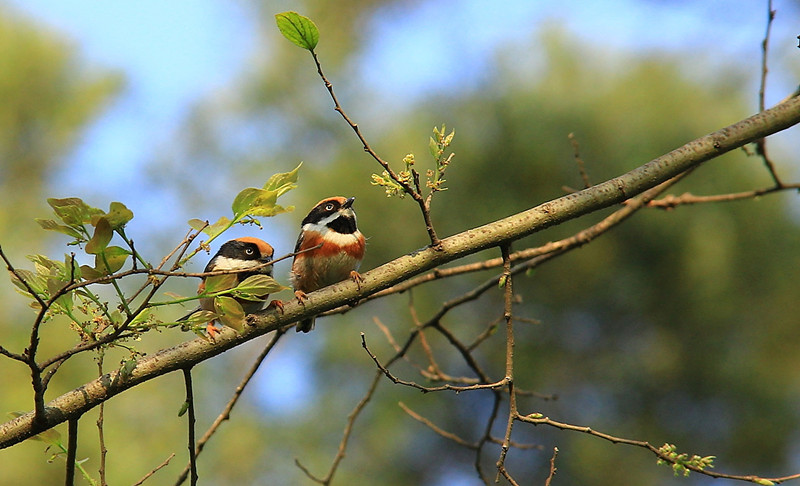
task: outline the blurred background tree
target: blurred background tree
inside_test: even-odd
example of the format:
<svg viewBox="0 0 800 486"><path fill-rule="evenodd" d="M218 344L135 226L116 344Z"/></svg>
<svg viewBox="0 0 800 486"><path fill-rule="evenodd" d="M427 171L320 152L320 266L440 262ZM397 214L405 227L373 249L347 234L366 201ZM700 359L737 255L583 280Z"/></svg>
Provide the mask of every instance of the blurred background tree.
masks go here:
<svg viewBox="0 0 800 486"><path fill-rule="evenodd" d="M517 325L517 385L558 399L525 398L524 410L655 444L676 443L680 451L717 456L716 469L737 474L782 475L799 469L797 346L798 287L791 269L800 268L795 194L741 202L646 211L595 242L514 281L522 302L514 310L539 324ZM757 60L729 66L688 52L625 52L583 39L559 25L531 32L524 42L501 47L477 78L431 90L410 101L389 98L354 74L380 30L370 29L426 2L307 2L301 12L315 20L323 35L318 51L342 102L380 154L397 165L409 151L425 164L430 128L443 122L456 129L455 161L448 173L448 191L435 197L433 215L441 237L483 224L564 194L563 186L582 187L567 134L574 133L592 182L603 181L753 112ZM288 197L298 212L272 220L262 234L283 254L292 248L302 215L320 198L337 194L356 197L360 228L369 238L365 270L425 245L427 236L412 202L388 198L368 181L380 168L366 156L349 128L337 117L307 55L279 38L272 15L286 9L269 2L246 2L259 36L244 73L227 88L197 103L174 134L147 165L149 194L175 204L165 219L218 218L240 187L260 186L269 175L304 162L299 188ZM375 368L360 346L361 330L378 356L392 353L372 319L380 319L400 342L414 325L410 305L423 322L445 301L463 293L489 277L479 274L431 284L321 320L313 334L285 338L199 461L202 484L303 484L295 458L320 475L333 460L347 416L366 390ZM43 201L58 184L46 177L71 149L81 131L120 87L119 74L82 72L63 41L13 16L0 35L3 88L16 103L0 107L3 199L0 214L1 243L18 259L47 245L31 219L46 212ZM399 400L445 429L474 440L482 433L491 403L488 393L426 394L382 382L356 427L335 482L346 485L368 477L375 484L480 484L473 471L474 453L449 443L409 417L396 405ZM175 416L183 399L178 376L166 376L112 400L106 407L109 484L132 483L175 451L180 454L150 482L169 485L185 463L183 421ZM526 483L543 484L553 445L559 448L557 484L710 484L700 474L676 479L648 453L561 431L517 426L514 440L542 445L540 450L510 452L507 467ZM767 186L771 181L760 159L738 151L706 165L672 191L712 195ZM195 369L200 430L214 418L262 344L242 346ZM61 466L43 466L42 444L28 442L1 452L11 485L61 481ZM500 290L447 315L444 325L467 340L503 314ZM29 379L18 365L0 359L7 410L30 410ZM137 236L158 256L182 237L186 227L176 225L167 231L142 228ZM515 243L515 250L570 235L604 216L598 213ZM52 396L90 379L96 369L88 359L67 367ZM3 324L5 344L22 347L30 314L13 313ZM499 378L505 349L498 335L476 356ZM440 338L431 340L441 366L451 375L470 374ZM89 457L88 468L96 467L98 452L91 420L83 420L79 457ZM787 152L773 151L784 179L797 178L796 161ZM148 337L140 346L146 352L187 335ZM469 55L459 46L431 46L444 60ZM500 449L489 445L483 456L483 470L491 471ZM277 264L276 276L285 283L289 265ZM19 302L4 282L3 302ZM419 381L411 366L393 371ZM470 260L499 256L493 249ZM137 212L135 202L114 194ZM409 356L424 362L417 347ZM781 6L788 18L796 6Z"/></svg>

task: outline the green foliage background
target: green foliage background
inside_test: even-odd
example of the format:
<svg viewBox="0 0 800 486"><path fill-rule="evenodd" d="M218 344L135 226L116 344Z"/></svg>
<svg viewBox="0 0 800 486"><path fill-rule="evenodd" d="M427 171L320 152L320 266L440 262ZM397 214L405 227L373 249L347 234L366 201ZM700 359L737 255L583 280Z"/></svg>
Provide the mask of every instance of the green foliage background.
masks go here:
<svg viewBox="0 0 800 486"><path fill-rule="evenodd" d="M789 474L798 468L798 288L794 269L800 268L800 234L788 208L791 194L743 202L645 211L608 235L514 282L523 300L515 312L540 324L518 324L516 356L519 387L558 396L558 400L523 399L522 410L656 444L677 443L679 451L717 456L716 469L737 474ZM351 64L367 41L358 27L380 2L309 2L304 13L315 20L322 34L317 50L346 110L357 120L376 150L398 167L409 151L426 161L429 129L444 122L456 129L454 165L448 170L448 189L434 199L434 221L441 237L485 223L564 194L562 186L581 187L567 134L575 133L591 179L597 183L752 113L754 62L704 73L701 60L682 53L628 54L585 43L558 27L532 34L527 44L498 51L492 73L479 89L435 94L386 114L374 93L353 77ZM329 194L356 195L360 229L370 238L364 270L425 245L427 236L415 206L407 200L389 199L368 181L380 168L364 154L351 131L332 110L308 54L281 40L274 26L274 5L253 3L270 55L252 54L256 61L229 91L237 95L198 104L169 148L148 166L156 190L179 195L187 217L224 214L237 191L304 162L298 188L289 198L298 212L278 217L269 230L277 255L288 252L305 209ZM433 284L323 320L312 335L287 337L260 373L273 384L283 372L289 410L253 387L199 459L202 484L302 484L294 458L321 474L333 459L347 415L366 389L375 369L360 347L359 332L365 331L372 350L383 357L392 351L372 321L378 317L400 340L412 326L409 301L423 320L445 302L488 278L484 273ZM32 219L48 215L44 200L58 185L46 176L63 161L89 123L123 86L120 73L83 71L74 51L54 35L6 14L0 17L0 65L1 97L15 102L0 104L0 243L15 259L53 247ZM445 429L474 440L482 430L491 399L482 393L425 395L384 382L357 425L337 482L348 485L368 476L381 485L478 483L472 472L473 454L444 441L397 408L400 400ZM179 455L150 482L169 485L185 463L185 425L176 415L184 398L180 375L169 375L109 401L105 411L110 484L132 483L175 451ZM552 447L559 446L557 484L706 484L702 477L676 478L647 453L576 434L517 425L514 440L543 445L542 451L511 451L508 469L528 483L543 484ZM213 420L263 342L256 341L195 368L200 430ZM708 194L764 187L771 182L759 159L736 152L709 163L672 191ZM48 484L62 481L62 461L47 465L42 443L30 441L0 452L7 484ZM466 340L502 314L502 294L498 291L448 315L444 324ZM1 282L3 346L23 348L31 315L5 280ZM2 410L30 410L29 379L20 365L1 359ZM51 386L50 398L93 378L97 367L88 356L69 362ZM515 243L516 250L564 237L602 218L600 213ZM82 419L79 457L89 457L88 470L98 465L94 412ZM498 334L475 355L497 378L503 373L503 338ZM441 367L453 376L469 371L440 338L431 337ZM44 349L54 353L76 339L55 322L46 327ZM190 336L176 332L148 336L136 347L147 353ZM791 154L774 152L786 179L797 172ZM482 466L490 472L499 451L489 446ZM521 51L542 59L533 66L518 62ZM420 381L411 367L399 366L394 373ZM180 240L187 228L172 230L170 245ZM422 363L421 351L415 347L410 358ZM106 358L111 363L126 355L120 351ZM499 256L495 249L472 258ZM135 211L137 203L119 198Z"/></svg>

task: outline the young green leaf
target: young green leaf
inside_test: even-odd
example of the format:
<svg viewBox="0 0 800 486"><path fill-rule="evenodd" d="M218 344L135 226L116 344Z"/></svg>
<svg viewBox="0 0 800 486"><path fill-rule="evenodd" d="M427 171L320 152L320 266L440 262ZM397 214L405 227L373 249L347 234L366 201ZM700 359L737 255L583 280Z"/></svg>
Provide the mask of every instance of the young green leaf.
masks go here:
<svg viewBox="0 0 800 486"><path fill-rule="evenodd" d="M200 310L193 313L187 318L183 321L189 323L200 323L204 324L212 321L219 318L218 314L214 312L206 310Z"/></svg>
<svg viewBox="0 0 800 486"><path fill-rule="evenodd" d="M96 267L105 271L109 274L111 274L121 269L131 252L118 246L110 246L103 251L103 255L97 255L96 260ZM104 255L105 260L102 259Z"/></svg>
<svg viewBox="0 0 800 486"><path fill-rule="evenodd" d="M112 229L116 230L123 227L134 217L133 212L128 209L123 203L117 202L111 202L109 210L104 216L108 221ZM94 223L94 217L93 219L93 225Z"/></svg>
<svg viewBox="0 0 800 486"><path fill-rule="evenodd" d="M94 234L89 242L86 244L85 251L90 254L98 255L106 248L113 235L113 231L109 222L106 218L102 217L96 220L96 222Z"/></svg>
<svg viewBox="0 0 800 486"><path fill-rule="evenodd" d="M214 305L216 313L219 315L219 321L225 325L234 329L238 332L241 332L244 328L244 320L245 314L241 304L231 297L223 296L219 296L214 299Z"/></svg>
<svg viewBox="0 0 800 486"><path fill-rule="evenodd" d="M102 277L107 275L93 267L86 265L80 266L81 274L85 279L92 280Z"/></svg>
<svg viewBox="0 0 800 486"><path fill-rule="evenodd" d="M209 226L209 222L204 220L193 218L188 221L189 226L194 229L198 231L202 231L207 227Z"/></svg>
<svg viewBox="0 0 800 486"><path fill-rule="evenodd" d="M280 13L275 15L277 25L281 33L289 40L299 47L312 51L316 47L319 40L319 32L315 24L308 18L292 11Z"/></svg>
<svg viewBox="0 0 800 486"><path fill-rule="evenodd" d="M278 292L288 288L278 283L275 279L266 275L254 275L247 278L238 285L234 290L233 295L250 300L261 300L251 298L251 296L258 297L263 297L269 294Z"/></svg>
<svg viewBox="0 0 800 486"><path fill-rule="evenodd" d="M38 294L44 294L46 286L44 278L28 270L20 269L16 269L16 275L10 272L9 273L12 283L21 290L23 294L28 295L28 289L20 278L26 283Z"/></svg>
<svg viewBox="0 0 800 486"><path fill-rule="evenodd" d="M52 219L48 219L36 218L35 220L43 229L47 230L56 231L69 236L77 240L81 241L83 240L83 236L80 232L69 226L61 225Z"/></svg>
<svg viewBox="0 0 800 486"><path fill-rule="evenodd" d="M232 209L236 220L246 216L254 215L259 216L269 216L271 212L275 207L277 199L277 192L254 188L246 188L237 195L232 205Z"/></svg>
<svg viewBox="0 0 800 486"><path fill-rule="evenodd" d="M269 191L278 191L278 197L290 190L295 188L299 173L299 170L302 165L302 161L296 168L289 172L273 174L267 182L262 188Z"/></svg>
<svg viewBox="0 0 800 486"><path fill-rule="evenodd" d="M236 287L237 278L237 274L225 274L221 275L214 275L206 278L205 283L205 294L211 294Z"/></svg>
<svg viewBox="0 0 800 486"><path fill-rule="evenodd" d="M48 198L47 201L58 217L68 226L79 226L90 221L90 217L86 218L87 213L91 213L94 209L98 215L103 213L98 209L89 207L80 198L65 198L61 199L55 198Z"/></svg>

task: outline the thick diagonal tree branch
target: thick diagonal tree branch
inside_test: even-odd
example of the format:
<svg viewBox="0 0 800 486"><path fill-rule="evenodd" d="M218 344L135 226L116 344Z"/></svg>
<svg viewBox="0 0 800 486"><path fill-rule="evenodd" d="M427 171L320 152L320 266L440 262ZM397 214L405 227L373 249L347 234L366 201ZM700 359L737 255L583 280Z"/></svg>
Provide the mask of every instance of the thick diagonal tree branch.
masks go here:
<svg viewBox="0 0 800 486"><path fill-rule="evenodd" d="M266 333L288 325L304 317L312 316L375 293L423 272L482 250L513 241L558 224L621 202L700 164L732 150L800 123L800 97L792 97L777 106L693 141L620 176L581 191L561 197L508 217L443 239L439 249L424 248L401 257L363 274L364 280L359 286L348 280L311 294L304 306L292 301L285 305L283 314L268 312L255 316L248 327L240 335L227 327L213 344L201 339L186 342L138 360L134 368L126 372L114 371L65 394L46 404L44 416L34 425L32 411L0 425L0 448L8 447L51 427L76 417L114 396L139 384L167 373L192 366Z"/></svg>

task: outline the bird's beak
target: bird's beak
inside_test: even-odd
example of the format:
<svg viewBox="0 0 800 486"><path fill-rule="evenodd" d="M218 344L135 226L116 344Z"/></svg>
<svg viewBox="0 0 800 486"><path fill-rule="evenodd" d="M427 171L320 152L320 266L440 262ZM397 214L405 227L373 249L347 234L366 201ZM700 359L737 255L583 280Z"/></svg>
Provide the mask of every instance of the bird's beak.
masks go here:
<svg viewBox="0 0 800 486"><path fill-rule="evenodd" d="M342 206L342 209L348 209L351 207L355 200L355 197L349 197Z"/></svg>

